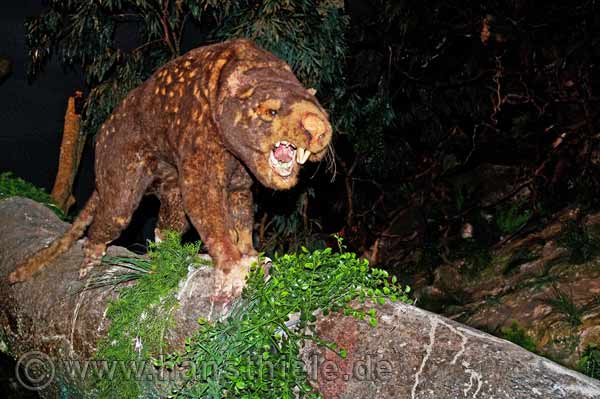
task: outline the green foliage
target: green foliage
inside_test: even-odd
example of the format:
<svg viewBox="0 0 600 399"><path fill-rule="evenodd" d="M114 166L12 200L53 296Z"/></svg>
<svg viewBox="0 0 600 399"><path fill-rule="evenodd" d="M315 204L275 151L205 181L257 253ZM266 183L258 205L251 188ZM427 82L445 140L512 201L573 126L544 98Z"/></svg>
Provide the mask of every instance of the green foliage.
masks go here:
<svg viewBox="0 0 600 399"><path fill-rule="evenodd" d="M589 261L596 255L600 254L600 238L593 235L582 225L574 221L569 221L564 228L558 241L559 244L569 249L570 251L570 260L572 263L579 264Z"/></svg>
<svg viewBox="0 0 600 399"><path fill-rule="evenodd" d="M587 375L593 378L600 379L600 348L596 345L588 345L585 349L579 361L577 366L578 370Z"/></svg>
<svg viewBox="0 0 600 399"><path fill-rule="evenodd" d="M61 209L57 206L49 195L43 189L39 188L28 182L20 178L12 176L12 172L5 172L0 174L0 200L6 198L16 196L28 198L40 203L52 210L59 218L65 220L66 218Z"/></svg>
<svg viewBox="0 0 600 399"><path fill-rule="evenodd" d="M275 257L268 279L260 268L253 269L242 297L235 303L226 320L211 322L199 320L200 328L195 335L186 339L185 350L180 353L164 354L164 334L172 325L171 314L177 303L174 294L180 280L187 274L189 265L196 263L199 244L181 245L177 234L169 233L162 243L150 246L149 259L131 258L109 258L109 264L127 268L123 275L101 278L92 285L112 284L136 278L136 284L121 289L119 298L110 304L107 314L111 324L107 337L100 342L96 358L103 360L152 360L158 367L186 371L184 379L168 381L175 387L172 396L178 398L212 398L233 397L256 398L282 398L303 397L318 397L309 384L299 358L299 350L304 340L311 340L334 351L343 358L347 354L345 349L320 339L313 334L317 312L327 313L338 311L368 322L372 326L377 326L377 314L372 304L400 300L408 302L409 287L401 289L395 277L389 278L387 272L369 267L366 261L360 260L352 253L335 253L329 248L312 252L305 248L298 254ZM118 368L110 378L98 374L96 384L101 398L133 398L142 396L143 385L130 376L137 371ZM152 370L143 370L135 375L155 375ZM341 238L337 237L340 251L345 250Z"/></svg>
<svg viewBox="0 0 600 399"><path fill-rule="evenodd" d="M557 312L563 315L571 326L576 327L581 325L583 312L581 308L577 306L569 295L561 290L555 285L553 287L554 296L545 300L556 312Z"/></svg>
<svg viewBox="0 0 600 399"><path fill-rule="evenodd" d="M501 233L506 235L514 232L520 228L528 222L532 215L532 211L528 210L521 211L522 206L518 203L514 203L509 206L499 211L497 215L496 222L497 226Z"/></svg>
<svg viewBox="0 0 600 399"><path fill-rule="evenodd" d="M353 253L335 253L329 248L310 252L305 248L301 253L281 256L274 259L269 278L265 279L261 268L252 272L242 298L235 306L226 320L210 323L201 319L198 333L187 340L185 350L181 353L173 354L164 364L175 368L185 365L191 370L183 384L174 393L175 398L216 398L229 397L252 398L271 398L318 397L309 384L299 360L299 350L303 340L311 340L336 352L343 357L347 356L345 349L321 340L313 334L317 312L327 313L339 311L366 321L373 326L377 326L377 315L370 303L384 303L386 299L407 301L408 288L403 290L398 286L395 278L389 279L386 271L370 269L366 261L360 260Z"/></svg>
<svg viewBox="0 0 600 399"><path fill-rule="evenodd" d="M202 33L186 40L193 48L220 40L243 37L253 39L288 62L305 84L320 89L326 86L339 86L343 79L344 57L346 52L345 31L348 19L343 10L343 2L332 0L272 1L257 3L253 1L178 0L152 1L120 0L103 0L88 2L51 0L42 15L27 20L26 29L30 60L30 76L33 77L41 71L53 55L65 66L83 68L87 83L93 88L84 105L83 128L86 133L94 134L99 126L127 93L146 79L160 66L183 53L184 35L193 23L202 27ZM119 29L136 30L136 45L133 49L125 47L119 37Z"/></svg>
<svg viewBox="0 0 600 399"><path fill-rule="evenodd" d="M531 352L536 352L536 345L534 341L520 325L514 320L510 327L505 327L501 328L502 339L503 338L516 344Z"/></svg>
<svg viewBox="0 0 600 399"><path fill-rule="evenodd" d="M137 284L120 289L118 298L110 303L106 315L111 321L107 337L99 342L96 358L102 360L144 360L163 353L165 332L172 324L171 313L177 303L174 293L180 280L188 274L188 267L199 262L197 255L201 243L181 245L179 235L170 232L161 244L149 244L148 259L137 259L113 258L108 261L114 265L125 265L130 270L137 270ZM140 393L138 383L133 379L125 375L126 371L117 367L115 378L98 380L99 398L136 398Z"/></svg>
<svg viewBox="0 0 600 399"><path fill-rule="evenodd" d="M287 61L301 81L306 85L319 90L328 85L340 85L343 77L344 57L346 52L345 35L348 18L344 13L343 1L328 0L265 1L261 2L245 1L230 2L232 6L218 11L224 22L214 31L214 38L225 40L234 37L246 37L254 40L270 51Z"/></svg>

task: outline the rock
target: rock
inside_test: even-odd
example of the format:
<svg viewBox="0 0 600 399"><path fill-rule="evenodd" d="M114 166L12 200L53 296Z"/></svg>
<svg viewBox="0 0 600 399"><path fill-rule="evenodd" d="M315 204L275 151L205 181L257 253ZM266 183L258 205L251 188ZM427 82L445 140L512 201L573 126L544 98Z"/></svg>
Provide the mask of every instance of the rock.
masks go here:
<svg viewBox="0 0 600 399"><path fill-rule="evenodd" d="M492 264L475 276L463 274L453 265L445 265L436 269L433 286L419 291L426 297L419 305L438 311L451 318L485 331L501 334L501 329L509 327L515 322L530 335L536 345L536 352L574 368L588 344L599 344L600 307L600 257L576 265L571 261L569 249L561 245L560 240L565 224L577 217L579 211L565 210L551 223L541 230L505 244L494 252ZM586 229L591 232L600 229L600 213L585 217Z"/></svg>
<svg viewBox="0 0 600 399"><path fill-rule="evenodd" d="M337 314L318 317L317 334L322 338L331 340L348 351L348 357L343 359L326 350L308 343L302 350L302 359L314 385L327 398L388 398L435 399L464 397L477 398L596 398L600 397L600 382L564 368L508 342L415 307L399 303L378 305L378 325L374 328L364 322ZM4 350L16 359L33 351L39 351L51 358L90 359L100 338L106 334L108 323L105 314L108 300L116 295L115 290L99 289L76 292L85 282L77 280L79 264L82 260L81 244L78 244L29 282L12 286L0 285L0 330ZM5 278L21 260L65 230L66 224L58 220L51 211L32 201L19 198L12 198L0 202L0 277ZM201 315L209 317L214 313L207 298L212 294L211 268L203 268L190 272L181 285L179 294L182 304L169 340L173 349L180 348L184 338L194 333L190 321ZM58 373L50 386L39 392L45 398L63 397L61 391L67 383L76 386L85 397L86 387ZM126 253L122 248L110 247L111 253Z"/></svg>
<svg viewBox="0 0 600 399"><path fill-rule="evenodd" d="M348 350L348 357L344 360L327 350L315 348L311 343L304 351L303 359L309 366L309 374L313 383L326 398L390 398L433 399L476 398L484 399L501 398L598 398L600 382L564 368L548 360L526 351L515 345L434 314L409 305L389 303L378 307L379 321L377 328L372 328L365 323L358 323L352 318L333 315L321 318L318 323L319 336L337 343ZM315 364L320 365L315 372Z"/></svg>

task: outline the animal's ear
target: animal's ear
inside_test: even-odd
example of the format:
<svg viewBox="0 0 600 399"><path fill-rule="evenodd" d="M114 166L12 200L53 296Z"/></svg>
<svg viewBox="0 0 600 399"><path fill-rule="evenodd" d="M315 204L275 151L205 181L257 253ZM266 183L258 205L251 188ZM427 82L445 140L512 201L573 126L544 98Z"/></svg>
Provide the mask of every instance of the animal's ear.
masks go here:
<svg viewBox="0 0 600 399"><path fill-rule="evenodd" d="M254 92L254 87L253 89L252 87L238 94L237 93L237 98L240 99L246 99L252 96Z"/></svg>
<svg viewBox="0 0 600 399"><path fill-rule="evenodd" d="M317 90L313 88L309 88L308 90L307 88L307 91L310 95L315 96L317 92Z"/></svg>
<svg viewBox="0 0 600 399"><path fill-rule="evenodd" d="M229 96L242 99L250 97L253 93L252 84L251 80L242 72L238 70L234 70L225 80L224 84L227 92Z"/></svg>

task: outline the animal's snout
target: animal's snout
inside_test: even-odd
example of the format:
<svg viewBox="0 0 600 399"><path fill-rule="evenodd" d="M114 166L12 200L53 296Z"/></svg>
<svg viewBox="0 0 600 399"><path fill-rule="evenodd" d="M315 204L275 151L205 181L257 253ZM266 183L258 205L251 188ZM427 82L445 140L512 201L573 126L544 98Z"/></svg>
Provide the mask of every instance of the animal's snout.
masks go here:
<svg viewBox="0 0 600 399"><path fill-rule="evenodd" d="M302 124L309 143L309 147L312 149L320 149L324 147L327 143L327 137L329 128L328 123L323 120L320 116L314 113L307 113L302 120Z"/></svg>

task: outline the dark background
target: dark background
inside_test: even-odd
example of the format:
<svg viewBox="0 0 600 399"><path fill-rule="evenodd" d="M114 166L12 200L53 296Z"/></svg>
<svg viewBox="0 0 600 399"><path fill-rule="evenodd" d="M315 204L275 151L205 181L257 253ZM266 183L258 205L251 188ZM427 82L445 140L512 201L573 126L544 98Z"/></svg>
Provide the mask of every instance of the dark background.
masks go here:
<svg viewBox="0 0 600 399"><path fill-rule="evenodd" d="M26 18L38 15L46 8L42 0L25 0L21 1L3 3L0 15L0 37L4 38L0 45L0 56L9 59L12 65L12 73L0 85L0 124L2 128L0 135L0 172L8 172L50 192L57 172L64 119L68 98L78 91L89 92L89 88L85 81L83 74L78 68L66 68L60 65L56 57L52 58L45 68L33 80L27 77L28 62L24 22ZM159 204L155 198L148 197L143 200L135 214L130 225L115 244L125 246L134 251L144 251L146 239L151 239ZM94 158L93 147L94 137L87 137L80 165L74 183L73 192L76 202L70 210L70 214L76 214L85 204L94 187ZM117 32L117 40L123 48L130 47L134 37L126 26ZM195 232L191 231L186 237L192 240L197 239Z"/></svg>
<svg viewBox="0 0 600 399"><path fill-rule="evenodd" d="M2 128L0 135L0 172L8 171L47 190L51 190L56 172L65 111L68 98L76 90L84 89L85 85L81 74L76 71L66 71L55 61L50 62L37 79L28 83L24 22L25 18L39 14L43 8L40 0L25 0L17 2L9 1L3 2L0 14L0 55L9 59L12 64L13 72L0 86L0 124ZM76 185L76 194L79 199L91 190L91 179L79 179ZM89 171L89 145L82 161L82 170ZM81 180L85 182L82 187Z"/></svg>

